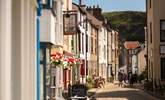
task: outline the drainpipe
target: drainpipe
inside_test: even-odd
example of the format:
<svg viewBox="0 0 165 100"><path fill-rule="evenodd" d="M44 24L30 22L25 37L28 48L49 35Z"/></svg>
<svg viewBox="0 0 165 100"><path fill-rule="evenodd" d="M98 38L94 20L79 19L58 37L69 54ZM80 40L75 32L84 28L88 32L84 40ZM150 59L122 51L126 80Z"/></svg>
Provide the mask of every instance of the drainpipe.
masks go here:
<svg viewBox="0 0 165 100"><path fill-rule="evenodd" d="M36 81L37 88L37 92L36 90L37 94L37 100L40 100L40 23L41 9L42 9L41 5L42 1L41 0L37 0L38 5L37 12L37 20L36 18L37 24L36 23L37 27L36 25L37 31L36 29L37 33L37 83Z"/></svg>

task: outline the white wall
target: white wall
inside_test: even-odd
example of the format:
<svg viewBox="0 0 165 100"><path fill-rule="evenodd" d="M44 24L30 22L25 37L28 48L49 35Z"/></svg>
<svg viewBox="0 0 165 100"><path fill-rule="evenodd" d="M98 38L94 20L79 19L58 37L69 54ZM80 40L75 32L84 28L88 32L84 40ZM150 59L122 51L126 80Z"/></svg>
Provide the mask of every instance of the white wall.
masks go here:
<svg viewBox="0 0 165 100"><path fill-rule="evenodd" d="M0 100L11 100L11 34L12 36L11 31L11 4L12 0L0 0Z"/></svg>
<svg viewBox="0 0 165 100"><path fill-rule="evenodd" d="M49 42L53 44L55 44L55 18L52 13L51 10L47 9L43 9L42 11L41 22L41 28L40 41L43 42Z"/></svg>
<svg viewBox="0 0 165 100"><path fill-rule="evenodd" d="M99 31L98 39L99 43L99 63L100 67L99 65L99 71L101 77L102 75L105 79L107 75L107 29L104 27L102 27Z"/></svg>
<svg viewBox="0 0 165 100"><path fill-rule="evenodd" d="M62 1L64 0L56 0L56 4L54 8L55 8L56 14L57 15L53 16L52 11L49 9L44 9L42 10L41 23L41 34L40 36L41 42L47 42L51 43L55 45L58 45L63 46L63 16L62 9L63 3Z"/></svg>
<svg viewBox="0 0 165 100"><path fill-rule="evenodd" d="M0 74L1 72L0 81L0 100L36 100L36 6L36 1L34 0L1 0L0 3L0 15L4 15L0 17L0 36L1 40L0 45Z"/></svg>

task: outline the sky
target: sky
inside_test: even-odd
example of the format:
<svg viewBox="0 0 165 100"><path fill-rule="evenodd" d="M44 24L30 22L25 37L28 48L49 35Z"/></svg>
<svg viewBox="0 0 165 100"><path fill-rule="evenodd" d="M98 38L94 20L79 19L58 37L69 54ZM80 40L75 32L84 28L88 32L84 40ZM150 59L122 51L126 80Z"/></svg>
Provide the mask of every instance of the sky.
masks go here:
<svg viewBox="0 0 165 100"><path fill-rule="evenodd" d="M99 5L99 8L100 6L103 10L103 12L107 12L118 11L145 11L146 8L144 7L146 6L145 1L147 0L81 0L84 2L82 3L88 6ZM73 2L78 4L79 0L73 0Z"/></svg>

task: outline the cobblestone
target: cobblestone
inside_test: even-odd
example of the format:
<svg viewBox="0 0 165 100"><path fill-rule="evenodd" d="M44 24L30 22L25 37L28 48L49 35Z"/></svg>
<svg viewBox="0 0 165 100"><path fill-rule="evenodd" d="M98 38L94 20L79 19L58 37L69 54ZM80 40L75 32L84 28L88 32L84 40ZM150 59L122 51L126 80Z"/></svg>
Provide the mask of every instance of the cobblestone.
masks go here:
<svg viewBox="0 0 165 100"><path fill-rule="evenodd" d="M118 87L118 85L115 85L111 83L107 83L109 84L106 84L104 88L89 90L91 91L95 91L96 93L97 100L161 100L159 99L158 99L148 94L142 90L133 88L130 88Z"/></svg>

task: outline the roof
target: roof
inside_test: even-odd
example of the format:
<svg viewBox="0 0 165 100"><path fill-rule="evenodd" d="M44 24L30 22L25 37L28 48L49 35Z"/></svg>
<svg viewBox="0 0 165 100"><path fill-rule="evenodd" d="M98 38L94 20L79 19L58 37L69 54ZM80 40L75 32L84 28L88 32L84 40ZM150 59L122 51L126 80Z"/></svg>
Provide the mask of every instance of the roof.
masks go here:
<svg viewBox="0 0 165 100"><path fill-rule="evenodd" d="M89 13L86 9L84 5L83 6L79 6L80 10L84 12L85 13L86 13L88 21L94 26L94 27L99 28L102 26L103 22L99 20Z"/></svg>
<svg viewBox="0 0 165 100"><path fill-rule="evenodd" d="M138 41L125 41L124 46L126 49L135 49L139 47L140 47L140 45Z"/></svg>
<svg viewBox="0 0 165 100"><path fill-rule="evenodd" d="M101 21L100 21L92 15L86 11L86 8L85 7L87 6L83 5L79 6L79 5L73 3L73 10L77 10L77 12L79 8L79 12L80 10L82 14L83 13L87 15L87 18L90 23L96 28L100 28L102 26L103 22Z"/></svg>
<svg viewBox="0 0 165 100"><path fill-rule="evenodd" d="M87 18L90 22L91 24L97 28L100 28L102 25L102 21L100 21L93 16L87 12Z"/></svg>

